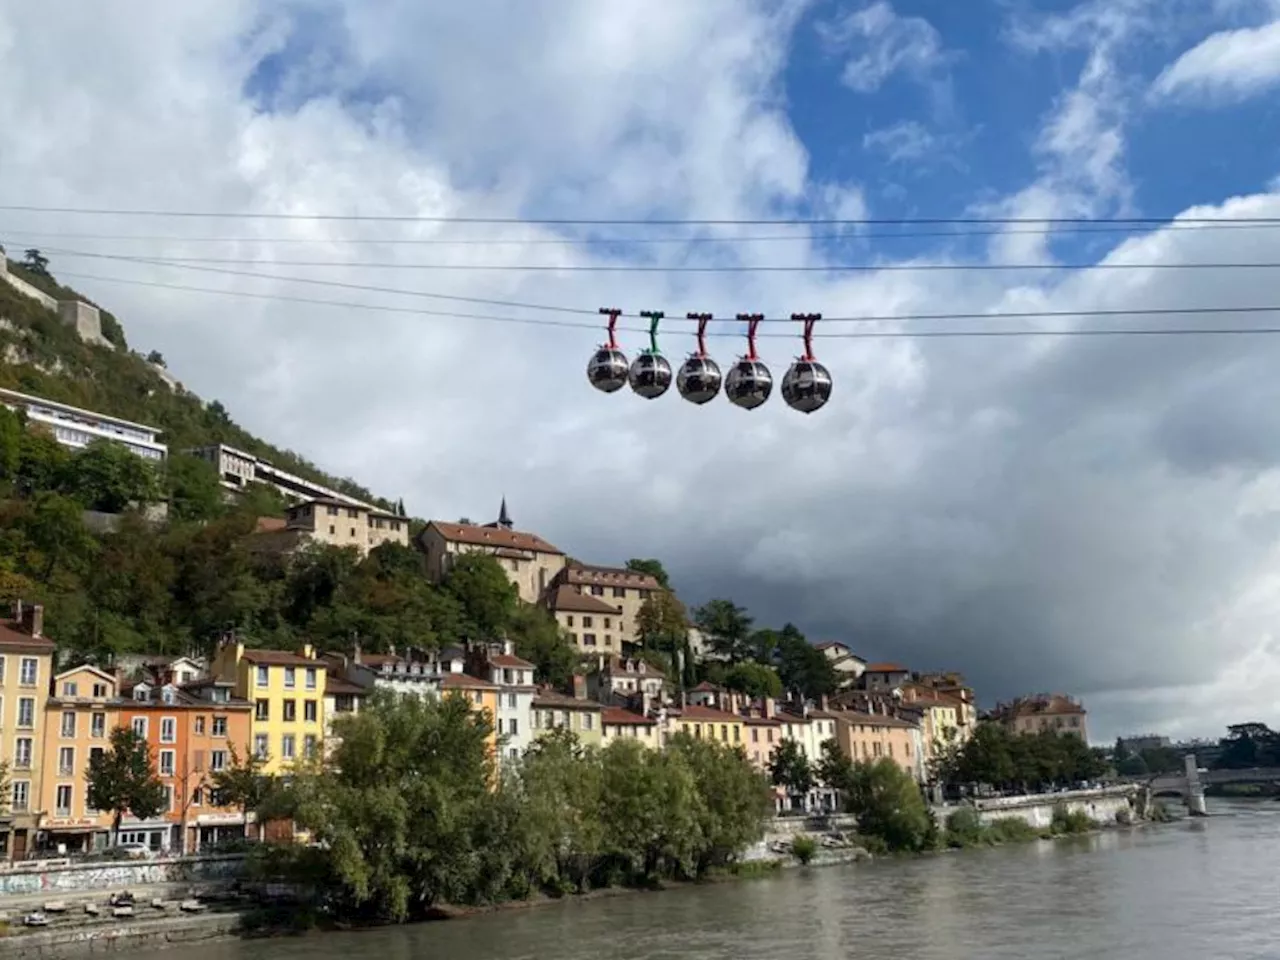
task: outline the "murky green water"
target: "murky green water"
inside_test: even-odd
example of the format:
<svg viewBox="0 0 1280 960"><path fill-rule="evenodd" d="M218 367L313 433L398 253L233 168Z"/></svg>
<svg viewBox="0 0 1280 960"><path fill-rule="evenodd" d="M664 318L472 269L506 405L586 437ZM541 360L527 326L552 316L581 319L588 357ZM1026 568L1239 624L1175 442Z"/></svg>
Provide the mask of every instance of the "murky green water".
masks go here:
<svg viewBox="0 0 1280 960"><path fill-rule="evenodd" d="M903 861L882 861L858 866L785 871L777 878L483 915L465 920L354 934L333 934L294 940L220 943L181 951L183 960L464 960L583 960L617 956L632 960L776 960L780 958L886 960L1051 960L1107 958L1177 960L1280 958L1280 803L1211 803L1215 817L1129 832Z"/></svg>

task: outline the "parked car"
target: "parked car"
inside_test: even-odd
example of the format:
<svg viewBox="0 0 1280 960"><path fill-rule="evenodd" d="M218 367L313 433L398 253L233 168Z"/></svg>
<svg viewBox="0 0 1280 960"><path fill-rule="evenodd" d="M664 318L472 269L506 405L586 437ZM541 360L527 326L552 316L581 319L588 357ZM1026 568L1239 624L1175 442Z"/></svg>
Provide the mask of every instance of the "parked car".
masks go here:
<svg viewBox="0 0 1280 960"><path fill-rule="evenodd" d="M146 844L140 843L124 843L117 845L116 849L127 856L132 859L148 859L153 855L151 850Z"/></svg>

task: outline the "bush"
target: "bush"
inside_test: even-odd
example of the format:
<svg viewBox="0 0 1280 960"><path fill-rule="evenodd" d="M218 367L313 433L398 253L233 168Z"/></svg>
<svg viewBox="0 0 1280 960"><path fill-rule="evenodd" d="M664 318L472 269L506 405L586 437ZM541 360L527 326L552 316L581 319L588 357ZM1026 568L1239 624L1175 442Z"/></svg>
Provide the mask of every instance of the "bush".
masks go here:
<svg viewBox="0 0 1280 960"><path fill-rule="evenodd" d="M1054 834L1061 835L1079 834L1089 832L1095 828L1095 824L1084 811L1070 811L1064 804L1060 804L1055 807L1051 824L1051 828Z"/></svg>
<svg viewBox="0 0 1280 960"><path fill-rule="evenodd" d="M815 856L817 851L817 842L810 835L800 834L793 838L791 849L792 855L802 864L809 864Z"/></svg>
<svg viewBox="0 0 1280 960"><path fill-rule="evenodd" d="M986 827L987 835L992 842L997 843L1026 842L1038 838L1039 832L1024 820L1018 817L1006 817L995 820Z"/></svg>
<svg viewBox="0 0 1280 960"><path fill-rule="evenodd" d="M966 806L952 812L946 819L946 841L949 846L959 848L975 846L983 842L985 832L978 813L974 808Z"/></svg>

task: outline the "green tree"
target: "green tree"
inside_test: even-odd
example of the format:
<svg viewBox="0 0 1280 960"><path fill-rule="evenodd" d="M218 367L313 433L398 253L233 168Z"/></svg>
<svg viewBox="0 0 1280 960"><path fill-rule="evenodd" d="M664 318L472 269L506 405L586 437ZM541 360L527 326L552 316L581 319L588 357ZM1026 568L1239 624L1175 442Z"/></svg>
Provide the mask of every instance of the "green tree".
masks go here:
<svg viewBox="0 0 1280 960"><path fill-rule="evenodd" d="M20 494L28 497L47 492L61 492L65 475L70 458L66 448L62 447L45 426L24 430L20 443L19 461L16 478L17 489Z"/></svg>
<svg viewBox="0 0 1280 960"><path fill-rule="evenodd" d="M537 682L563 688L570 683L579 661L578 654L551 615L542 608L521 604L516 609L509 622L508 636L514 641L516 653L534 664Z"/></svg>
<svg viewBox="0 0 1280 960"><path fill-rule="evenodd" d="M777 672L772 668L759 663L747 661L731 666L724 674L723 684L727 689L743 693L752 698L778 698L782 692L782 684Z"/></svg>
<svg viewBox="0 0 1280 960"><path fill-rule="evenodd" d="M467 553L456 556L444 580L444 589L458 601L465 613L461 629L465 639L490 640L504 636L518 605L518 592L495 557L477 553Z"/></svg>
<svg viewBox="0 0 1280 960"><path fill-rule="evenodd" d="M39 249L32 248L25 250L22 266L30 272L45 277L49 276L48 266L49 262L48 258L43 255Z"/></svg>
<svg viewBox="0 0 1280 960"><path fill-rule="evenodd" d="M633 558L626 561L626 569L654 577L665 591L670 591L670 583L668 575L661 561L654 559L647 559Z"/></svg>
<svg viewBox="0 0 1280 960"><path fill-rule="evenodd" d="M159 486L156 472L152 465L123 446L106 440L96 440L85 449L74 456L68 468L68 491L89 509L110 513L120 513L133 504L145 505L159 500Z"/></svg>
<svg viewBox="0 0 1280 960"><path fill-rule="evenodd" d="M732 663L737 663L749 657L752 619L743 608L726 599L713 599L694 611L694 623L706 638L710 649L717 654L725 657Z"/></svg>
<svg viewBox="0 0 1280 960"><path fill-rule="evenodd" d="M218 806L231 806L239 809L246 822L250 813L260 813L270 801L275 786L273 780L263 773L268 761L267 757L251 752L241 757L235 745L231 744L229 748L229 763L221 770L211 773L211 786L216 793ZM259 816L256 823L257 838L261 841L263 832L263 822Z"/></svg>
<svg viewBox="0 0 1280 960"><path fill-rule="evenodd" d="M891 759L883 758L870 763L862 762L854 765L853 781L847 796L847 809L857 816L860 832L881 838L890 849L912 851L924 849L931 834L931 818L918 785L912 776Z"/></svg>
<svg viewBox="0 0 1280 960"><path fill-rule="evenodd" d="M791 739L784 739L776 747L770 759L769 767L772 784L785 788L791 797L807 797L814 785L814 777L813 770L798 742Z"/></svg>
<svg viewBox="0 0 1280 960"><path fill-rule="evenodd" d="M665 589L651 592L643 601L636 617L636 628L643 646L647 649L671 653L677 650L687 636L689 627L687 612L675 594Z"/></svg>
<svg viewBox="0 0 1280 960"><path fill-rule="evenodd" d="M224 494L216 469L206 461L190 455L175 453L170 455L165 468L165 484L170 507L170 516L181 521L207 521L220 516L224 511Z"/></svg>
<svg viewBox="0 0 1280 960"><path fill-rule="evenodd" d="M776 655L777 667L784 689L797 692L809 699L815 700L835 693L839 685L838 675L828 658L808 642L800 631L791 624L786 624L778 634L776 640Z"/></svg>
<svg viewBox="0 0 1280 960"><path fill-rule="evenodd" d="M854 761L840 749L836 740L828 739L821 744L821 756L815 771L819 780L827 786L841 794L843 800L847 803L855 784Z"/></svg>
<svg viewBox="0 0 1280 960"><path fill-rule="evenodd" d="M696 857L696 873L701 876L711 869L725 865L744 848L760 839L766 819L773 813L773 801L768 779L753 766L742 751L711 740L695 739L680 733L670 741L667 748L670 753L681 757L692 774L700 802L695 805L694 813L698 834L698 851Z"/></svg>
<svg viewBox="0 0 1280 960"><path fill-rule="evenodd" d="M603 773L602 808L610 812L604 823L604 849L614 861L624 864L633 881L645 884L653 883L664 875L693 875L696 869L699 846L697 813L700 799L693 773L682 754L656 751L630 738L620 738L612 741L601 753Z"/></svg>
<svg viewBox="0 0 1280 960"><path fill-rule="evenodd" d="M117 727L111 732L109 748L91 756L87 772L87 802L92 808L112 812L112 845L117 843L121 820L126 813L140 819L150 819L163 811L167 798L165 788L153 769L151 753L147 740L129 728Z"/></svg>
<svg viewBox="0 0 1280 960"><path fill-rule="evenodd" d="M23 419L18 413L0 405L0 480L14 482L18 479L22 456L22 442L24 431Z"/></svg>
<svg viewBox="0 0 1280 960"><path fill-rule="evenodd" d="M579 891L585 890L603 855L604 833L602 798L603 768L597 751L584 749L570 731L560 728L542 735L529 749L513 778L519 783L523 842L520 853L532 886L556 890L564 886Z"/></svg>
<svg viewBox="0 0 1280 960"><path fill-rule="evenodd" d="M81 569L96 550L97 544L85 526L82 517L82 510L76 502L51 491L37 494L31 504L30 511L21 523L21 528L27 540L43 557L39 578L47 582L60 567L73 572Z"/></svg>
<svg viewBox="0 0 1280 960"><path fill-rule="evenodd" d="M166 364L163 356L158 350L152 350L147 355L146 359L148 363L165 368Z"/></svg>

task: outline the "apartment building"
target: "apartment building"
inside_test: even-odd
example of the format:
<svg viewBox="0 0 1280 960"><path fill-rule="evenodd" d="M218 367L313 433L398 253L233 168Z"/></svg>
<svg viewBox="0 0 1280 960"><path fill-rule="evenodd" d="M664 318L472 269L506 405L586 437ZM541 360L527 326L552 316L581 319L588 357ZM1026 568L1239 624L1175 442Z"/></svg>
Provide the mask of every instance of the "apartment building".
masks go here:
<svg viewBox="0 0 1280 960"><path fill-rule="evenodd" d="M588 676L588 692L591 697L605 704L638 706L647 715L650 705L661 704L665 700L666 682L664 673L639 658L620 657L616 656L600 656L598 668Z"/></svg>
<svg viewBox="0 0 1280 960"><path fill-rule="evenodd" d="M43 753L42 743L53 663L54 643L43 635L43 607L17 601L11 619L0 622L0 747L9 765L9 801L0 807L0 846L10 859L22 859L33 846L40 819L40 797Z"/></svg>
<svg viewBox="0 0 1280 960"><path fill-rule="evenodd" d="M532 706L537 689L534 682L535 665L515 655L514 644L511 640L504 640L473 649L467 663L470 673L489 682L496 688L497 700L496 718L498 738L503 759L514 760L521 756L533 741Z"/></svg>
<svg viewBox="0 0 1280 960"><path fill-rule="evenodd" d="M839 677L841 687L851 686L857 683L867 668L867 661L859 656L846 644L835 640L817 643L814 647L826 657Z"/></svg>
<svg viewBox="0 0 1280 960"><path fill-rule="evenodd" d="M563 552L537 535L515 530L503 500L498 521L485 525L478 525L467 522L452 523L431 520L418 536L417 543L426 557L427 576L434 582L442 581L458 556L469 553L483 553L495 557L517 590L520 599L529 604L538 603L567 561Z"/></svg>
<svg viewBox="0 0 1280 960"><path fill-rule="evenodd" d="M639 642L638 617L640 609L647 598L663 587L650 575L626 569L574 563L566 566L559 572L553 584L556 589L553 609L559 611L566 597L558 588L567 587L579 594L607 604L614 609L612 629L607 632L617 644L612 648L619 650L628 649Z"/></svg>
<svg viewBox="0 0 1280 960"><path fill-rule="evenodd" d="M601 712L602 742L606 746L615 739L633 739L650 748L661 749L664 745L659 722L654 718L632 710L615 707L604 707Z"/></svg>
<svg viewBox="0 0 1280 960"><path fill-rule="evenodd" d="M1087 726L1087 712L1081 703L1073 697L1058 693L1042 693L1016 698L1012 702L998 704L989 715L990 720L1002 724L1016 734L1034 734L1047 731L1080 737L1088 743Z"/></svg>
<svg viewBox="0 0 1280 960"><path fill-rule="evenodd" d="M546 596L546 606L562 631L583 655L602 653L609 654L622 650L621 608L589 594L582 593L566 583L552 588Z"/></svg>
<svg viewBox="0 0 1280 960"><path fill-rule="evenodd" d="M287 508L284 529L268 530L261 536L277 538L284 546L292 547L306 540L332 546L354 548L364 557L375 547L388 542L408 546L408 519L383 511L334 499L312 499Z"/></svg>
<svg viewBox="0 0 1280 960"><path fill-rule="evenodd" d="M44 835L43 846L53 850L62 849L69 853L92 851L107 846L112 814L94 809L88 801L87 769L94 754L108 749L111 731L119 724L120 708L117 677L90 665L83 665L59 673L53 679L52 693L47 701L42 743L40 802L41 818L39 828Z"/></svg>
<svg viewBox="0 0 1280 960"><path fill-rule="evenodd" d="M0 404L24 413L29 423L39 424L48 429L58 443L74 450L80 450L97 440L105 440L122 445L140 457L158 462L167 458L167 446L159 440L162 431L158 428L87 410L49 399L0 388Z"/></svg>
<svg viewBox="0 0 1280 960"><path fill-rule="evenodd" d="M601 745L603 741L602 705L587 698L586 677L574 676L572 694L565 694L546 688L539 688L532 701L532 725L535 738L557 729L566 729L575 734L583 745Z"/></svg>
<svg viewBox="0 0 1280 960"><path fill-rule="evenodd" d="M234 492L242 491L252 484L259 483L274 488L289 502L317 499L338 501L344 505L358 506L372 509L371 505L345 494L278 468L266 460L250 453L222 444L189 449L188 454L205 460L215 467L223 487Z"/></svg>
<svg viewBox="0 0 1280 960"><path fill-rule="evenodd" d="M325 723L323 712L327 674L326 663L316 657L311 645L307 644L299 652L247 649L242 642L230 638L220 643L211 665L212 676L232 682L235 697L253 704L251 725L252 749L255 755L265 758L264 773L271 775L287 772L296 760L316 754L321 745Z"/></svg>

